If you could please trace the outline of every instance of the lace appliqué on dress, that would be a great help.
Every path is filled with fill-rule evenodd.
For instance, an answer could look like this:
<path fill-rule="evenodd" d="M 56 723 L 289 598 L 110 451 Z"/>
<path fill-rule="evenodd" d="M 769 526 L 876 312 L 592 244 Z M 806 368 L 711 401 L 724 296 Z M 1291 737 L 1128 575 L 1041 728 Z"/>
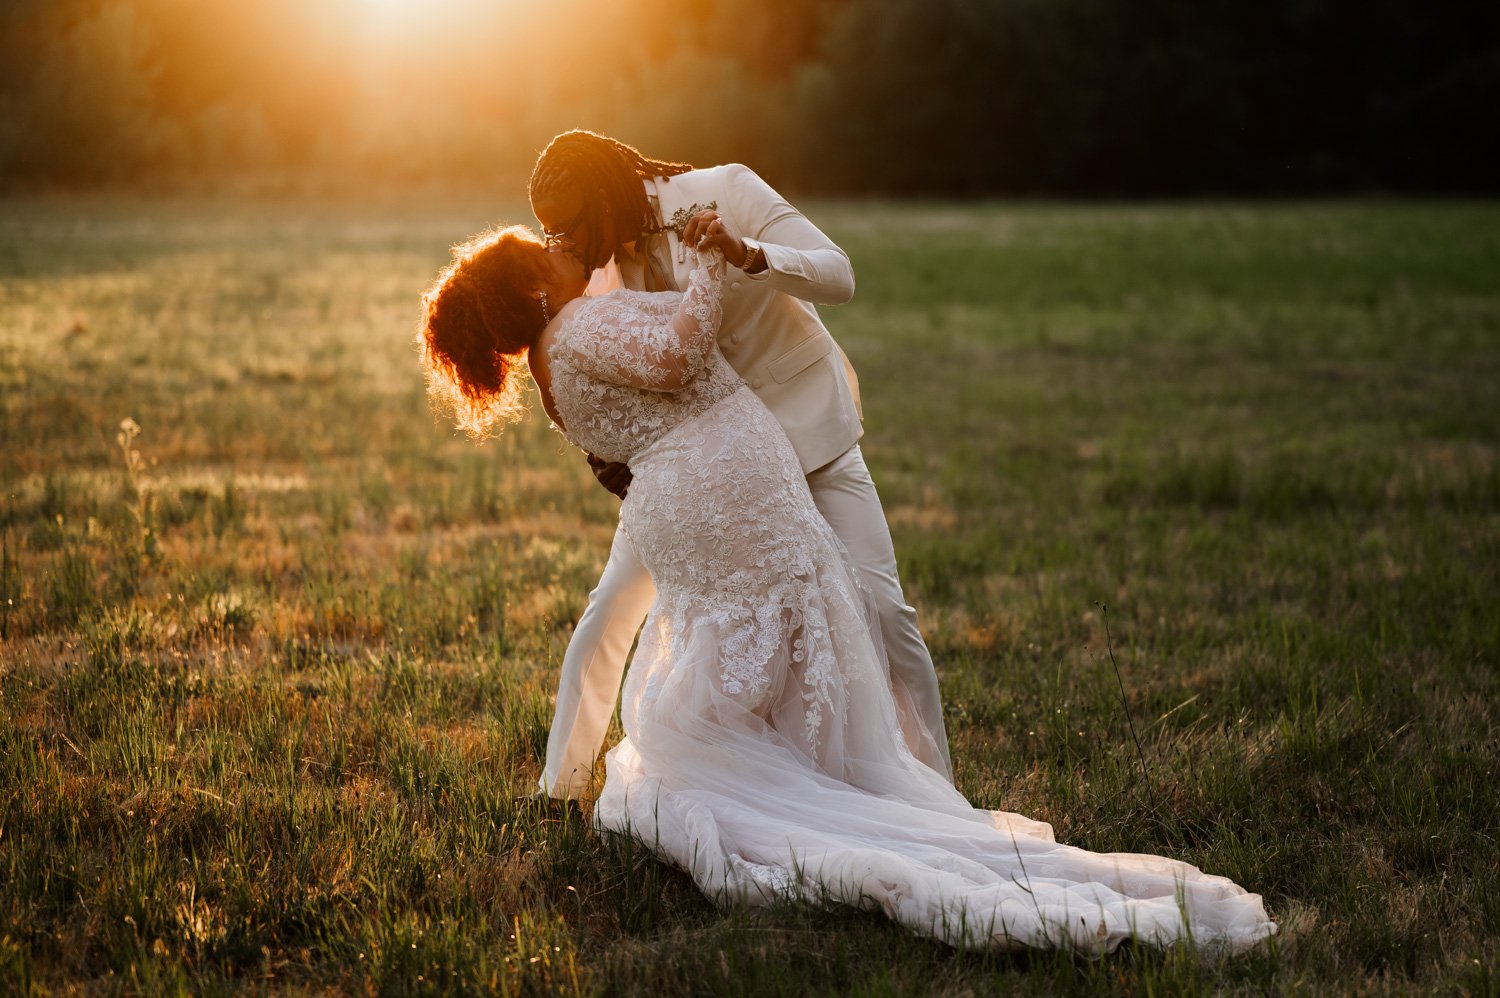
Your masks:
<path fill-rule="evenodd" d="M 641 292 L 622 289 L 582 303 L 558 330 L 549 348 L 554 403 L 566 422 L 565 436 L 578 446 L 607 460 L 630 463 L 632 458 L 684 420 L 704 411 L 733 392 L 743 382 L 718 353 L 715 340 L 721 314 L 722 270 L 715 276 L 711 266 L 701 265 L 692 272 L 687 292 Z"/>
<path fill-rule="evenodd" d="M 694 653 L 689 645 L 711 634 L 721 692 L 753 711 L 763 709 L 778 676 L 787 673 L 801 685 L 803 739 L 814 752 L 826 722 L 842 709 L 827 603 L 830 584 L 826 565 L 819 565 L 805 539 L 819 536 L 826 558 L 837 559 L 837 540 L 813 504 L 790 445 L 779 425 L 723 358 L 716 344 L 722 305 L 722 257 L 716 254 L 693 269 L 686 293 L 619 291 L 583 304 L 560 328 L 550 347 L 553 395 L 570 440 L 597 456 L 630 464 L 634 480 L 621 511 L 621 527 L 653 577 L 658 595 L 648 627 L 658 629 L 667 661 L 688 661 Z M 838 586 L 839 612 L 864 627 L 861 596 Z"/>

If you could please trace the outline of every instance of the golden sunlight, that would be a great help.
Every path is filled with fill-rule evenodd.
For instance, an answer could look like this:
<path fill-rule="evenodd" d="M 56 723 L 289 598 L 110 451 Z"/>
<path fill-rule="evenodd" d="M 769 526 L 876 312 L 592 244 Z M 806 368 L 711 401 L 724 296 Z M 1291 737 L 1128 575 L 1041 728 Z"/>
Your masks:
<path fill-rule="evenodd" d="M 376 37 L 399 41 L 405 47 L 442 40 L 440 47 L 463 43 L 459 39 L 493 38 L 496 25 L 512 21 L 515 15 L 515 5 L 486 0 L 353 0 L 352 9 L 358 11 L 363 28 L 373 29 Z"/>
<path fill-rule="evenodd" d="M 359 6 L 363 7 L 369 21 L 379 26 L 404 29 L 437 17 L 455 14 L 452 3 L 445 4 L 427 0 L 359 0 Z"/>
<path fill-rule="evenodd" d="M 416 13 L 427 5 L 426 0 L 360 0 L 365 6 L 373 10 L 385 12 L 399 12 Z"/>

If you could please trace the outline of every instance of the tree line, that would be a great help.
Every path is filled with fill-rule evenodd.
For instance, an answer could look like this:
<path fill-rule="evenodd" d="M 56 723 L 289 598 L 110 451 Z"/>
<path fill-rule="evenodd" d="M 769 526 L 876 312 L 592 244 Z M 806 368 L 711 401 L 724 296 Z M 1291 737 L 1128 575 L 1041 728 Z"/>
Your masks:
<path fill-rule="evenodd" d="M 516 185 L 552 133 L 579 126 L 609 132 L 657 156 L 696 162 L 748 161 L 781 186 L 808 192 L 935 196 L 1281 194 L 1357 191 L 1494 192 L 1500 185 L 1500 148 L 1492 110 L 1500 101 L 1500 5 L 1490 0 L 1363 0 L 755 0 L 551 0 L 384 0 L 9 0 L 0 10 L 0 188 L 128 186 L 172 189 L 240 184 L 323 188 Z"/>

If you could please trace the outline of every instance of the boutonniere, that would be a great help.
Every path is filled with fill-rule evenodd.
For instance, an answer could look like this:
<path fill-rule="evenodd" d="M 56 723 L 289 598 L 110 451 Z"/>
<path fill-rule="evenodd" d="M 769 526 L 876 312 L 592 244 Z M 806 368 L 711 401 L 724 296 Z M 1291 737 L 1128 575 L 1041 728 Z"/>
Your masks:
<path fill-rule="evenodd" d="M 705 205 L 694 203 L 687 207 L 677 209 L 664 227 L 672 230 L 681 241 L 687 225 L 692 216 L 702 211 L 709 210 L 717 210 L 717 201 L 711 201 Z"/>

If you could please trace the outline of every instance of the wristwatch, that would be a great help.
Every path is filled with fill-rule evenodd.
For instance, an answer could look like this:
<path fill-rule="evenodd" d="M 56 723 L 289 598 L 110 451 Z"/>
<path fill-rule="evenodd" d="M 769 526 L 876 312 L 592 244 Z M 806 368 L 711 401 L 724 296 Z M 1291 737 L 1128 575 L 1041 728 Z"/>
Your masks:
<path fill-rule="evenodd" d="M 763 252 L 759 244 L 748 238 L 742 240 L 746 248 L 746 255 L 743 263 L 740 268 L 745 273 L 749 274 L 763 256 Z"/>

